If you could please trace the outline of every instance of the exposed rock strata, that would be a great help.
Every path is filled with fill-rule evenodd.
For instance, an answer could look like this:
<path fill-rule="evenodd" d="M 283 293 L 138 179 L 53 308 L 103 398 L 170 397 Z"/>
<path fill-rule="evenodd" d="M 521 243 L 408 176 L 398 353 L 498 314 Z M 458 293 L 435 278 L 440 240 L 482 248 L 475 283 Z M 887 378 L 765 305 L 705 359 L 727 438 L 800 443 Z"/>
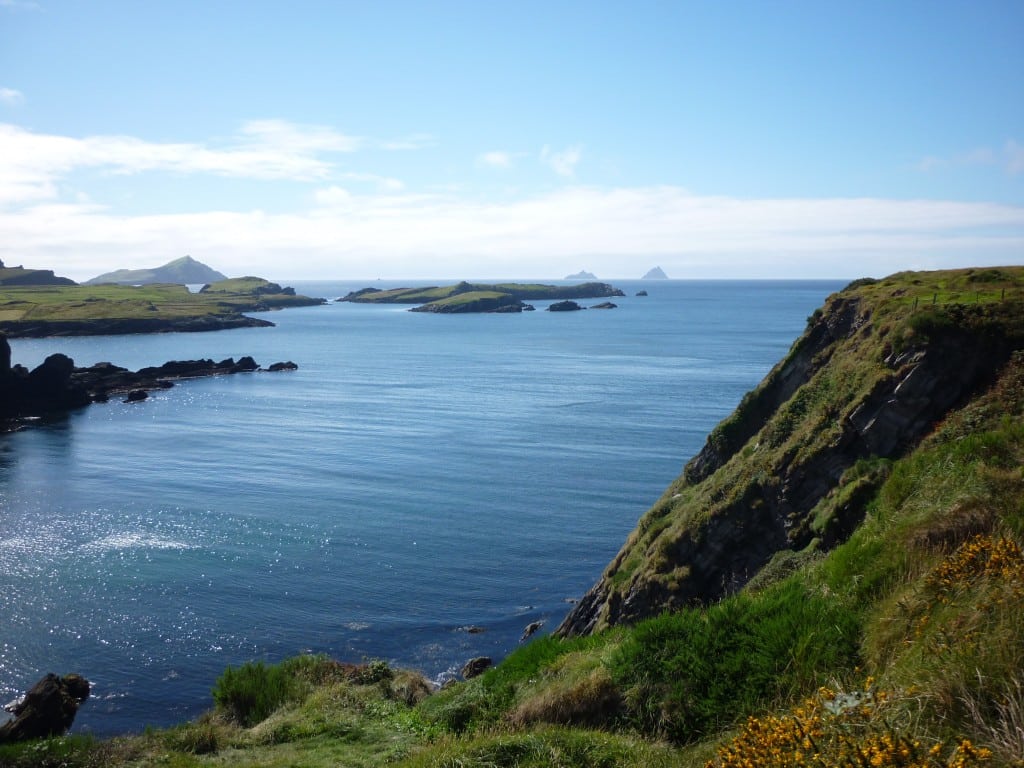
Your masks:
<path fill-rule="evenodd" d="M 674 608 L 712 602 L 739 590 L 780 551 L 838 544 L 861 520 L 866 494 L 851 493 L 826 534 L 815 526 L 813 510 L 837 487 L 845 472 L 859 460 L 902 456 L 925 436 L 939 419 L 988 384 L 1021 343 L 971 319 L 965 309 L 960 320 L 922 333 L 904 348 L 881 339 L 889 330 L 876 328 L 871 311 L 855 294 L 832 296 L 823 311 L 812 317 L 807 330 L 770 374 L 709 437 L 703 449 L 686 466 L 681 477 L 643 519 L 604 574 L 558 627 L 558 635 L 579 635 L 620 623 L 631 623 Z M 850 397 L 829 404 L 829 418 L 804 432 L 804 442 L 788 436 L 803 426 L 801 405 L 841 377 L 857 375 L 864 380 Z M 1006 306 L 996 312 L 1020 313 L 1020 306 Z"/>

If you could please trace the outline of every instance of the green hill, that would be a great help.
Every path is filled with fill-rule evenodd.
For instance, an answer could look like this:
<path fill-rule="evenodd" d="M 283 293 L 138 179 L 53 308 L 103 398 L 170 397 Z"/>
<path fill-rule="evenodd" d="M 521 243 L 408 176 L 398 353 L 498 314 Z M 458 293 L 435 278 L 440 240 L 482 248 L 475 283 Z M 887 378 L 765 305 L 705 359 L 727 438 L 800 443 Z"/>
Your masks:
<path fill-rule="evenodd" d="M 100 275 L 85 282 L 84 285 L 114 284 L 125 285 L 170 284 L 205 284 L 227 279 L 226 276 L 189 256 L 185 256 L 158 267 L 150 269 L 123 269 Z"/>
<path fill-rule="evenodd" d="M 28 286 L 51 285 L 75 285 L 74 281 L 68 278 L 56 276 L 53 270 L 27 269 L 22 266 L 14 267 L 5 267 L 2 261 L 0 261 L 0 286 Z"/>
<path fill-rule="evenodd" d="M 639 523 L 618 556 L 555 634 L 536 638 L 481 675 L 430 694 L 419 677 L 377 662 L 355 667 L 313 656 L 228 670 L 214 685 L 215 708 L 193 724 L 102 743 L 82 737 L 0 749 L 0 764 L 179 766 L 574 766 L 823 767 L 894 766 L 936 768 L 1022 765 L 1024 752 L 1024 267 L 899 274 L 854 282 L 815 312 L 787 356 L 709 437 L 706 445 Z"/>

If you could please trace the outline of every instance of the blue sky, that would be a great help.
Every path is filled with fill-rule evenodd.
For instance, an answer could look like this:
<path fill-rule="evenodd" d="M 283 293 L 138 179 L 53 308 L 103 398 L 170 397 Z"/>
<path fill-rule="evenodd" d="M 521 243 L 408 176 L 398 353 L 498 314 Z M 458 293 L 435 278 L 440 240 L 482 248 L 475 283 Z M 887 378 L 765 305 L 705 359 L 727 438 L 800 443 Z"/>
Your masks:
<path fill-rule="evenodd" d="M 673 277 L 854 277 L 914 269 L 1024 262 L 1024 1 L 928 2 L 361 2 L 144 2 L 0 0 L 0 259 L 83 279 L 113 268 L 154 266 L 187 253 L 225 272 L 281 278 L 555 278 L 585 268 L 604 278 L 637 277 L 658 264 Z"/>

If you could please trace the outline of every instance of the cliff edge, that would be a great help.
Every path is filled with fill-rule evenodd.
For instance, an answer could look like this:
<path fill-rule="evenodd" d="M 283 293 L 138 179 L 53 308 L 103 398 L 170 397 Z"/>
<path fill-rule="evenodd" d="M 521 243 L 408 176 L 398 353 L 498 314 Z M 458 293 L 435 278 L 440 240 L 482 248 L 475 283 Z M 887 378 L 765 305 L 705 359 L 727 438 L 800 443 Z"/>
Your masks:
<path fill-rule="evenodd" d="M 680 476 L 646 514 L 596 584 L 571 611 L 556 632 L 563 636 L 582 635 L 692 605 L 707 605 L 735 593 L 768 568 L 800 553 L 827 550 L 843 542 L 863 519 L 867 503 L 885 477 L 887 463 L 909 452 L 952 409 L 961 405 L 993 381 L 1015 351 L 1024 347 L 1024 267 L 901 274 L 878 280 L 858 280 L 826 300 L 788 354 L 714 431 Z"/>

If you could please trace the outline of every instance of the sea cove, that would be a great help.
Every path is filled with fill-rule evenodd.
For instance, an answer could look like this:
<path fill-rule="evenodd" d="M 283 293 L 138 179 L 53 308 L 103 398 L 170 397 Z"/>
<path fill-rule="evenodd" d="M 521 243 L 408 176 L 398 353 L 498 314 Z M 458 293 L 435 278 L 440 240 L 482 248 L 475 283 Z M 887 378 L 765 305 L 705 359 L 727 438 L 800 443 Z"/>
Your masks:
<path fill-rule="evenodd" d="M 208 708 L 210 683 L 228 665 L 255 658 L 275 660 L 309 649 L 353 661 L 379 657 L 443 680 L 473 655 L 504 656 L 530 622 L 543 620 L 548 631 L 593 583 L 643 513 L 702 444 L 707 433 L 784 353 L 815 308 L 843 282 L 759 282 L 615 281 L 626 293 L 616 312 L 440 316 L 407 312 L 405 306 L 333 304 L 274 312 L 275 326 L 210 333 L 11 340 L 14 361 L 30 367 L 61 351 L 83 366 L 105 360 L 134 369 L 171 360 L 252 356 L 261 361 L 292 359 L 300 370 L 280 376 L 234 376 L 185 382 L 134 406 L 112 401 L 0 438 L 0 570 L 6 575 L 0 605 L 8 631 L 0 648 L 0 693 L 7 701 L 46 671 L 79 671 L 95 683 L 95 694 L 76 719 L 76 729 L 109 734 L 180 721 Z M 364 282 L 290 283 L 302 294 L 335 297 L 366 287 Z"/>

